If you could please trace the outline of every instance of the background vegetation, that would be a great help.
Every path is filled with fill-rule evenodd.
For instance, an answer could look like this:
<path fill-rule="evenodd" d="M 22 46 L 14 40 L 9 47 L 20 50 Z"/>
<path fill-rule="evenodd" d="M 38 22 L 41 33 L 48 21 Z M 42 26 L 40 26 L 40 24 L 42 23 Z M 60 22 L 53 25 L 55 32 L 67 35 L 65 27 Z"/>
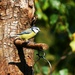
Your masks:
<path fill-rule="evenodd" d="M 73 0 L 35 0 L 36 13 L 35 13 L 38 17 L 38 19 L 36 23 L 37 26 L 40 27 L 41 31 L 36 38 L 36 42 L 43 42 L 49 45 L 49 48 L 46 52 L 45 50 L 46 54 L 46 58 L 51 62 L 52 66 L 52 71 L 53 71 L 52 75 L 75 75 L 75 52 L 74 54 L 75 48 L 75 1 Z M 48 75 L 50 71 L 49 68 L 48 63 L 45 61 L 41 59 L 39 62 L 41 63 L 39 64 L 38 62 L 35 66 L 35 74 L 38 75 Z"/>

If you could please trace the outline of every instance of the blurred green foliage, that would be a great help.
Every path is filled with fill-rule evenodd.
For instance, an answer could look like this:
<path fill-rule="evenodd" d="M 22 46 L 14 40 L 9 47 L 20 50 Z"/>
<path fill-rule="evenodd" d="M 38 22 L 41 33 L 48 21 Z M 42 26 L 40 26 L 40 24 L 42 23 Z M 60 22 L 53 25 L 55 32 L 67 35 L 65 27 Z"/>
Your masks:
<path fill-rule="evenodd" d="M 38 17 L 38 19 L 36 23 L 36 24 L 41 30 L 41 32 L 37 35 L 36 40 L 36 42 L 43 42 L 49 45 L 49 48 L 46 52 L 45 50 L 46 54 L 46 58 L 52 63 L 53 70 L 52 68 L 52 75 L 75 75 L 75 52 L 74 54 L 75 50 L 75 35 L 73 35 L 75 32 L 75 0 L 35 0 L 36 13 L 35 13 Z M 35 69 L 36 71 L 36 75 L 48 75 L 50 71 L 49 72 L 49 68 L 48 63 L 42 60 L 38 61 L 41 63 L 37 63 L 38 67 L 37 65 Z"/>

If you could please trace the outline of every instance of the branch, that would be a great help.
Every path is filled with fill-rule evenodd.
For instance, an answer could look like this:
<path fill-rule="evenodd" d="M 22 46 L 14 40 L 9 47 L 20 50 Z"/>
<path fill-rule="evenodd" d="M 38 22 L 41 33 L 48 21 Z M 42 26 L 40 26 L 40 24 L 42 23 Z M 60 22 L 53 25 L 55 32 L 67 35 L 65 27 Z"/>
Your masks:
<path fill-rule="evenodd" d="M 48 49 L 48 45 L 44 43 L 40 43 L 28 42 L 28 43 L 25 41 L 20 39 L 16 39 L 15 41 L 14 39 L 14 44 L 17 46 L 21 46 L 22 47 L 34 49 L 39 50 L 47 50 Z"/>

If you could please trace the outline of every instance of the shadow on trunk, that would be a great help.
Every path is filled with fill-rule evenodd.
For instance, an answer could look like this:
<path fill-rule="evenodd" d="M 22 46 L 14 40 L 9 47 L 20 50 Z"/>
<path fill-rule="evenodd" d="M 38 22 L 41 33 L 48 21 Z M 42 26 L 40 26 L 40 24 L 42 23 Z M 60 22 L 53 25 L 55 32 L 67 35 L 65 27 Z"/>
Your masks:
<path fill-rule="evenodd" d="M 16 47 L 18 51 L 18 56 L 19 54 L 20 60 L 22 62 L 9 62 L 9 64 L 14 65 L 16 65 L 19 69 L 24 75 L 32 75 L 32 71 L 33 73 L 32 68 L 33 67 L 28 66 L 26 63 L 24 54 L 23 49 L 24 48 L 20 46 L 16 46 Z"/>

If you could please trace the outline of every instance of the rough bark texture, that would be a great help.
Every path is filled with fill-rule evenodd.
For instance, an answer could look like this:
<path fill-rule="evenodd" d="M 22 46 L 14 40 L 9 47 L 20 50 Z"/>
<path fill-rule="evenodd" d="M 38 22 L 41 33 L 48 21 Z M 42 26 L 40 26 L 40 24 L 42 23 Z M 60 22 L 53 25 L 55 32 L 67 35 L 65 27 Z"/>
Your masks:
<path fill-rule="evenodd" d="M 20 47 L 17 47 L 17 50 L 13 43 L 13 40 L 15 39 L 9 38 L 11 34 L 12 35 L 18 33 L 30 27 L 30 25 L 34 16 L 35 9 L 34 6 L 34 1 L 32 0 L 0 0 L 0 75 L 32 75 L 32 71 L 33 59 L 33 50 Z"/>

